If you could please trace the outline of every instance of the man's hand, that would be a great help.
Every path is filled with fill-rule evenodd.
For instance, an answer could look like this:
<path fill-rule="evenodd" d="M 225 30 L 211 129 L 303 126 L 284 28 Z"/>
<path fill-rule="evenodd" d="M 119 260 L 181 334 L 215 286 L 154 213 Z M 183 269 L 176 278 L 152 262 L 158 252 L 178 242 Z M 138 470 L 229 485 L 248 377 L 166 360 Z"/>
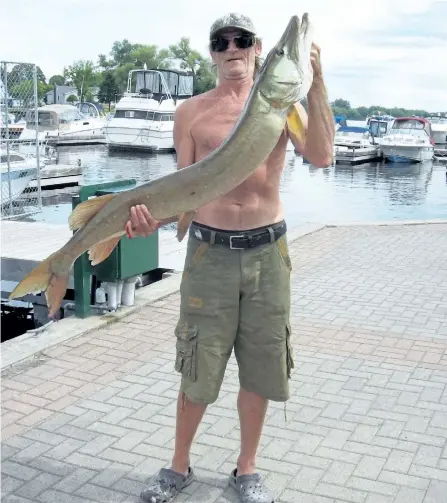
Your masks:
<path fill-rule="evenodd" d="M 312 43 L 311 52 L 311 63 L 314 75 L 314 77 L 322 79 L 322 69 L 320 55 L 321 50 L 319 46 L 314 43 Z"/>
<path fill-rule="evenodd" d="M 144 236 L 146 237 L 153 233 L 160 227 L 161 223 L 153 218 L 147 209 L 146 205 L 138 205 L 131 208 L 131 215 L 130 219 L 126 224 L 125 229 L 127 234 L 130 239 L 137 236 Z"/>

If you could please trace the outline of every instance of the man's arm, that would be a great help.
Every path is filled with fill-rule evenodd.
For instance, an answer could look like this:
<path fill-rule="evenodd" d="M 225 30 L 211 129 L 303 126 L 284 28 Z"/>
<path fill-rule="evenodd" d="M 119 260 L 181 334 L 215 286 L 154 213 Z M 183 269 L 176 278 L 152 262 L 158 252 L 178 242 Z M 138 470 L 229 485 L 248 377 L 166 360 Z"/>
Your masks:
<path fill-rule="evenodd" d="M 304 144 L 288 129 L 289 137 L 297 151 L 301 153 L 310 163 L 316 167 L 327 167 L 333 163 L 333 145 L 335 132 L 334 119 L 331 107 L 328 101 L 326 89 L 323 78 L 320 60 L 320 48 L 313 43 L 311 58 L 314 73 L 313 82 L 307 96 L 308 106 L 308 116 L 300 103 L 295 105 L 305 127 L 306 133 Z"/>
<path fill-rule="evenodd" d="M 188 101 L 183 102 L 176 110 L 174 120 L 173 135 L 174 143 L 174 147 L 176 151 L 177 159 L 177 169 L 181 169 L 195 163 L 195 147 L 193 139 L 191 135 L 191 109 L 195 107 L 194 98 L 190 98 Z"/>

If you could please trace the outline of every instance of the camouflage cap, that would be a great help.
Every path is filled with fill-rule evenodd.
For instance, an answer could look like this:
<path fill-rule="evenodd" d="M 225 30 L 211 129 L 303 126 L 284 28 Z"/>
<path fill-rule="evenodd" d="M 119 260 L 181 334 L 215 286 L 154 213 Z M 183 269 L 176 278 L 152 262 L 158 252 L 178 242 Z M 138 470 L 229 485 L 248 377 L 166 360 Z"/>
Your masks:
<path fill-rule="evenodd" d="M 210 29 L 210 39 L 219 31 L 228 28 L 233 28 L 240 29 L 253 34 L 256 35 L 256 31 L 253 23 L 251 19 L 245 15 L 234 13 L 229 13 L 217 19 L 212 25 Z"/>

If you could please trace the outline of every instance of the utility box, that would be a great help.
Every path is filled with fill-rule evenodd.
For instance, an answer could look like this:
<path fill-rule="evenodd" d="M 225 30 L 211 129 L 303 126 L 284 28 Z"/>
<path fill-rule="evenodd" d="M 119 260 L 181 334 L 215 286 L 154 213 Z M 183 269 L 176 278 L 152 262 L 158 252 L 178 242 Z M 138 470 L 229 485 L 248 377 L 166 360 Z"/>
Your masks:
<path fill-rule="evenodd" d="M 131 239 L 124 235 L 110 255 L 102 262 L 94 266 L 90 264 L 87 252 L 77 259 L 74 266 L 75 312 L 76 316 L 83 318 L 90 314 L 90 305 L 92 301 L 92 276 L 103 282 L 115 282 L 157 269 L 159 265 L 159 235 L 158 230 L 148 237 L 138 237 Z M 72 205 L 74 209 L 77 205 L 91 197 L 96 197 L 108 194 L 120 192 L 134 188 L 136 184 L 136 180 L 130 179 L 85 186 L 81 188 L 79 195 L 74 197 Z"/>

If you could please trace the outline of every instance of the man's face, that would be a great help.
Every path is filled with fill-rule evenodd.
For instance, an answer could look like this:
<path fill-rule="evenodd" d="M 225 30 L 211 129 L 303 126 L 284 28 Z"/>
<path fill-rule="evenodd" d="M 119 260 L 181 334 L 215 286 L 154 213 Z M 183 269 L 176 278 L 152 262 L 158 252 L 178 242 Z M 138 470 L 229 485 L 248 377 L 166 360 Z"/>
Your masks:
<path fill-rule="evenodd" d="M 229 79 L 237 80 L 253 74 L 255 62 L 255 56 L 261 55 L 261 43 L 256 41 L 255 36 L 241 30 L 229 29 L 221 31 L 210 40 L 210 54 L 219 71 L 219 77 Z"/>

